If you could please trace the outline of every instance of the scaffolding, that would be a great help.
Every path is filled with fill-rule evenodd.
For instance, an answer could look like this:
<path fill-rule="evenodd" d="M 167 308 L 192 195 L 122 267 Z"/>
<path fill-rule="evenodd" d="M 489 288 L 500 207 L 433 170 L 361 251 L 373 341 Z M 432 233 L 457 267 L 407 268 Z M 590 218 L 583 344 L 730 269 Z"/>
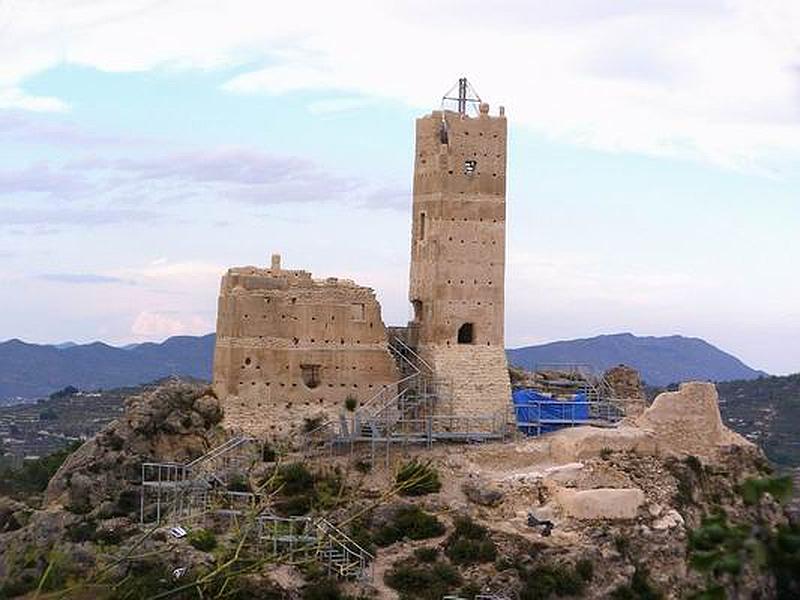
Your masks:
<path fill-rule="evenodd" d="M 633 414 L 633 409 L 642 410 L 643 400 L 617 398 L 613 387 L 603 375 L 596 374 L 590 365 L 574 363 L 548 363 L 537 365 L 532 377 L 514 391 L 514 405 L 517 428 L 527 435 L 539 435 L 562 428 L 589 425 L 599 427 L 615 427 L 629 414 Z M 526 398 L 524 392 L 533 392 Z"/>
<path fill-rule="evenodd" d="M 394 386 L 382 389 L 349 416 L 341 415 L 338 421 L 330 419 L 308 434 L 307 454 L 333 454 L 338 451 L 354 454 L 356 447 L 368 445 L 370 462 L 374 463 L 380 453 L 388 464 L 392 446 L 424 445 L 429 448 L 437 442 L 480 443 L 505 439 L 508 433 L 508 416 L 506 412 L 466 415 L 457 413 L 452 382 L 435 375 L 433 368 L 410 346 L 397 336 L 389 340 L 389 349 L 397 361 L 402 377 Z"/>
<path fill-rule="evenodd" d="M 262 553 L 282 562 L 296 563 L 300 561 L 314 560 L 320 563 L 330 575 L 346 579 L 365 580 L 373 578 L 372 567 L 375 557 L 327 519 L 304 517 L 281 517 L 267 512 L 266 498 L 262 493 L 233 490 L 226 487 L 244 480 L 262 448 L 254 438 L 234 437 L 188 464 L 143 462 L 140 508 L 140 522 L 181 527 L 190 523 L 199 527 L 209 517 L 222 517 L 237 521 L 252 517 L 254 526 L 244 530 L 248 543 Z"/>

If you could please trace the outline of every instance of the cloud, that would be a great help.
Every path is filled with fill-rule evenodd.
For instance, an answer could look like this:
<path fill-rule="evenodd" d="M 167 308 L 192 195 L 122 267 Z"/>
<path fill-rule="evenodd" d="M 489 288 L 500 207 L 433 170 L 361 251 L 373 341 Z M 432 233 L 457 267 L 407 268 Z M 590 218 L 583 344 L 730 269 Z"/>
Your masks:
<path fill-rule="evenodd" d="M 0 89 L 0 109 L 19 109 L 42 112 L 62 112 L 68 110 L 68 105 L 60 99 L 54 97 L 32 96 L 18 88 L 8 88 L 4 89 Z"/>
<path fill-rule="evenodd" d="M 0 133 L 4 140 L 39 143 L 43 142 L 62 145 L 73 146 L 116 144 L 123 144 L 127 147 L 145 140 L 129 136 L 122 137 L 95 133 L 66 119 L 60 114 L 57 118 L 52 115 L 31 114 L 20 110 L 5 110 L 0 112 Z"/>
<path fill-rule="evenodd" d="M 17 90 L 33 75 L 64 62 L 113 72 L 188 69 L 236 69 L 240 72 L 222 85 L 231 92 L 281 94 L 307 90 L 349 94 L 363 99 L 390 98 L 421 109 L 434 107 L 438 96 L 461 72 L 469 75 L 483 93 L 506 104 L 513 122 L 553 138 L 602 149 L 691 158 L 739 168 L 768 159 L 776 152 L 800 153 L 800 107 L 796 66 L 800 63 L 800 5 L 790 0 L 620 0 L 615 2 L 528 0 L 509 0 L 490 4 L 476 0 L 443 0 L 434 4 L 420 0 L 398 3 L 357 0 L 281 3 L 278 7 L 253 0 L 231 0 L 224 10 L 186 0 L 66 3 L 10 1 L 2 9 L 7 15 L 0 53 L 17 58 L 0 77 L 0 89 Z M 348 103 L 322 101 L 309 110 L 339 110 Z"/>
<path fill-rule="evenodd" d="M 131 327 L 131 333 L 138 339 L 162 339 L 166 337 L 177 335 L 202 335 L 213 329 L 213 323 L 209 322 L 207 318 L 196 314 L 182 314 L 142 311 L 135 318 Z"/>
<path fill-rule="evenodd" d="M 105 159 L 95 157 L 74 161 L 66 166 L 65 171 L 84 174 L 89 179 L 103 181 L 103 188 L 106 194 L 128 198 L 137 197 L 176 201 L 211 197 L 260 205 L 320 202 L 349 202 L 369 205 L 374 195 L 373 184 L 358 178 L 338 175 L 309 160 L 288 156 L 273 155 L 243 147 L 224 147 L 208 150 L 163 154 L 146 158 Z"/>
<path fill-rule="evenodd" d="M 56 169 L 55 171 L 47 163 L 41 163 L 15 170 L 0 170 L 0 196 L 24 193 L 41 193 L 68 198 L 86 194 L 94 190 L 94 186 L 86 179 L 78 174 Z"/>
<path fill-rule="evenodd" d="M 20 209 L 0 206 L 0 227 L 19 226 L 52 226 L 56 225 L 87 226 L 110 225 L 124 223 L 148 222 L 156 219 L 160 215 L 151 211 L 135 209 L 123 209 L 96 207 L 72 208 L 28 208 Z"/>
<path fill-rule="evenodd" d="M 91 285 L 102 284 L 115 284 L 136 285 L 136 282 L 112 276 L 98 274 L 84 273 L 47 273 L 38 276 L 39 279 L 51 282 L 82 285 L 87 284 Z"/>

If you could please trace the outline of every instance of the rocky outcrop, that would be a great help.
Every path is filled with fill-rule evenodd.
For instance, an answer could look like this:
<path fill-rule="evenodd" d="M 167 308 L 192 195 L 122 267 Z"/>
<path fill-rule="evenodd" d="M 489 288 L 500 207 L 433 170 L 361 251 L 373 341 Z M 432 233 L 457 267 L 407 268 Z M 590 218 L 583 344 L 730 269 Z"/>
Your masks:
<path fill-rule="evenodd" d="M 752 447 L 751 443 L 725 426 L 720 416 L 718 395 L 714 384 L 699 382 L 682 383 L 678 391 L 661 393 L 636 421 L 637 427 L 654 432 L 659 452 L 667 454 L 689 454 L 707 457 L 718 451 L 721 447 L 734 445 Z"/>
<path fill-rule="evenodd" d="M 50 481 L 45 496 L 45 504 L 52 506 L 61 506 L 75 513 L 105 517 L 128 515 L 138 510 L 138 482 L 141 476 L 141 463 L 147 461 L 164 461 L 185 462 L 204 453 L 209 447 L 223 416 L 219 403 L 204 386 L 175 382 L 127 399 L 124 416 L 105 427 L 96 437 L 87 442 L 68 458 Z"/>

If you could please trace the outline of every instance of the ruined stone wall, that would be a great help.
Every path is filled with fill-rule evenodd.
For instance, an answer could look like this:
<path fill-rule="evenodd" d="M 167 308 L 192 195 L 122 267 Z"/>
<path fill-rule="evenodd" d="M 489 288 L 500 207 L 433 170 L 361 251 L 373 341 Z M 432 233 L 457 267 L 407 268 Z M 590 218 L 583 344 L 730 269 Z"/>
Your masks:
<path fill-rule="evenodd" d="M 417 120 L 409 299 L 414 307 L 414 325 L 421 354 L 432 363 L 438 376 L 457 382 L 455 412 L 493 412 L 505 410 L 510 402 L 510 389 L 504 349 L 505 190 L 506 170 L 506 120 L 504 116 L 488 116 L 488 105 L 482 105 L 479 116 L 473 118 L 449 111 L 436 111 Z"/>
<path fill-rule="evenodd" d="M 213 380 L 214 390 L 223 403 L 226 426 L 250 433 L 285 434 L 302 428 L 306 418 L 333 417 L 343 411 L 346 397 L 354 397 L 362 404 L 386 386 L 392 386 L 398 379 L 395 363 L 388 350 L 386 329 L 382 321 L 380 307 L 372 289 L 356 285 L 353 281 L 334 279 L 316 280 L 306 271 L 281 269 L 277 256 L 271 269 L 252 267 L 232 268 L 222 279 L 219 301 Z"/>

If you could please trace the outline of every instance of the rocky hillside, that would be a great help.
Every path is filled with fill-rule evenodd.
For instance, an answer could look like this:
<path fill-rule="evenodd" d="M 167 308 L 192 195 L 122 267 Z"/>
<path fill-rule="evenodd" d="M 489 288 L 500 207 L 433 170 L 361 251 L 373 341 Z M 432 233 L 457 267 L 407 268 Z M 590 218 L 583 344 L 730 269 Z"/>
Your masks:
<path fill-rule="evenodd" d="M 700 339 L 680 336 L 658 337 L 638 337 L 628 333 L 612 335 L 603 335 L 591 338 L 555 342 L 542 345 L 507 350 L 509 364 L 534 371 L 539 365 L 558 363 L 577 363 L 590 365 L 598 372 L 603 372 L 609 368 L 619 364 L 629 365 L 637 369 L 646 383 L 653 386 L 663 386 L 682 381 L 719 381 L 755 379 L 766 374 L 749 367 L 735 357 Z"/>
<path fill-rule="evenodd" d="M 800 526 L 788 503 L 789 481 L 772 475 L 759 449 L 723 426 L 713 385 L 693 384 L 660 396 L 641 416 L 617 430 L 578 427 L 539 438 L 488 444 L 397 449 L 372 464 L 367 448 L 356 448 L 355 454 L 315 453 L 306 440 L 264 448 L 248 462 L 224 463 L 226 471 L 203 470 L 193 485 L 205 485 L 212 503 L 192 518 L 170 517 L 170 503 L 164 504 L 165 525 L 182 524 L 188 535 L 175 537 L 165 528 L 139 525 L 140 463 L 150 459 L 185 463 L 221 440 L 219 404 L 202 387 L 174 384 L 128 399 L 125 414 L 65 460 L 39 502 L 22 497 L 0 501 L 0 598 L 22 597 L 39 589 L 39 597 L 103 598 L 370 598 L 437 600 L 448 594 L 470 599 L 482 592 L 523 600 L 551 598 L 796 598 L 800 592 Z M 323 518 L 366 552 L 368 577 L 361 582 L 331 578 L 313 547 L 298 552 L 274 551 L 270 530 L 252 529 L 257 515 L 308 516 L 312 524 Z M 237 513 L 217 501 L 250 494 Z M 275 540 L 290 533 L 283 524 Z"/>

